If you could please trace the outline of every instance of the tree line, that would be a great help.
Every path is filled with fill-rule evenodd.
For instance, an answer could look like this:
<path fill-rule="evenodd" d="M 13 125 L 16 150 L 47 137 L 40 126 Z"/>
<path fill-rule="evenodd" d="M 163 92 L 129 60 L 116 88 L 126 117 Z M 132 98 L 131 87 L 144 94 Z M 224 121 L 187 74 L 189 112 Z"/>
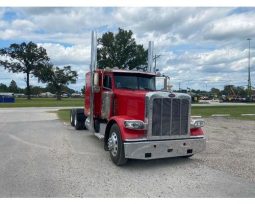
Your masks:
<path fill-rule="evenodd" d="M 247 89 L 241 86 L 227 85 L 226 84 L 222 90 L 217 88 L 211 88 L 210 91 L 201 90 L 197 89 L 197 90 L 193 89 L 187 90 L 174 90 L 174 92 L 179 92 L 192 93 L 192 95 L 201 96 L 206 96 L 210 98 L 211 99 L 220 99 L 223 97 L 235 99 L 233 98 L 246 98 L 247 96 Z M 27 92 L 26 88 L 22 88 L 18 87 L 16 81 L 12 80 L 9 85 L 9 86 L 2 83 L 0 83 L 0 92 L 8 92 L 20 94 L 26 94 Z M 34 86 L 30 86 L 30 89 L 31 95 L 38 95 L 42 93 L 47 92 L 56 93 L 56 91 L 55 86 L 49 83 L 46 87 Z M 73 94 L 71 93 L 76 93 L 78 92 L 73 89 L 72 89 L 67 86 L 63 86 L 62 93 Z M 83 86 L 80 92 L 84 94 L 85 90 L 85 86 Z"/>
<path fill-rule="evenodd" d="M 26 88 L 22 88 L 18 86 L 16 82 L 13 79 L 8 86 L 7 84 L 0 83 L 0 92 L 6 93 L 7 92 L 17 94 L 24 94 L 24 96 L 27 92 Z M 30 90 L 31 96 L 37 96 L 43 93 L 47 92 L 56 93 L 56 91 L 55 87 L 49 84 L 45 87 L 37 86 L 31 86 L 30 84 Z M 64 86 L 62 90 L 62 93 L 66 93 L 69 95 L 73 93 L 74 93 L 78 92 L 68 87 L 69 86 Z"/>
<path fill-rule="evenodd" d="M 223 89 L 214 88 L 214 87 L 209 90 L 210 91 L 190 89 L 182 90 L 174 90 L 177 92 L 182 92 L 189 93 L 193 96 L 197 96 L 198 97 L 202 96 L 207 97 L 210 99 L 220 99 L 228 101 L 233 101 L 241 99 L 247 98 L 247 88 L 246 88 L 242 86 L 229 85 L 225 85 Z"/>

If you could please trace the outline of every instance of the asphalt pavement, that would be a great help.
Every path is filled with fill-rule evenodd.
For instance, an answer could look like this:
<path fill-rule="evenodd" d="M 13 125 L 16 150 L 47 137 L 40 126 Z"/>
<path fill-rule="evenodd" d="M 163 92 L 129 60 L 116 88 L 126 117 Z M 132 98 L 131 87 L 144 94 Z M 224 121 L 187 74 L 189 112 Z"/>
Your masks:
<path fill-rule="evenodd" d="M 243 159 L 252 153 L 254 148 L 243 149 L 239 148 L 238 143 L 233 142 L 231 149 L 221 145 L 229 142 L 223 139 L 226 135 L 219 137 L 221 133 L 216 120 L 208 121 L 209 126 L 205 129 L 209 136 L 207 150 L 190 158 L 175 158 L 146 161 L 136 160 L 130 160 L 125 167 L 116 167 L 110 160 L 109 153 L 104 151 L 102 142 L 87 131 L 77 131 L 68 124 L 58 120 L 56 114 L 51 112 L 57 108 L 15 108 L 11 109 L 0 109 L 0 197 L 255 197 L 255 175 L 248 172 L 254 172 L 254 162 Z M 234 163 L 229 164 L 233 154 L 227 154 L 230 149 L 239 151 L 243 157 L 235 159 L 240 160 L 237 164 L 246 168 L 239 171 L 240 167 L 236 167 Z M 248 124 L 247 128 L 250 136 L 244 146 L 254 145 L 253 130 L 248 128 L 254 128 L 252 123 Z M 237 168 L 232 171 L 228 168 Z M 253 141 L 251 145 L 249 140 Z"/>

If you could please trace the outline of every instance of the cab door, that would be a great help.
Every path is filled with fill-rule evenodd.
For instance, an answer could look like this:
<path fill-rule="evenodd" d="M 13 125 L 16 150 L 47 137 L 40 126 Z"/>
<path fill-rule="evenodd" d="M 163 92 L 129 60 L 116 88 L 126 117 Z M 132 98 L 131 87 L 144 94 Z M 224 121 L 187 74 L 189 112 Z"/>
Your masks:
<path fill-rule="evenodd" d="M 104 74 L 103 79 L 102 96 L 102 105 L 101 118 L 103 119 L 107 119 L 107 120 L 111 117 L 112 113 L 113 103 L 113 93 L 112 89 L 113 85 L 112 81 L 112 75 L 110 74 Z"/>

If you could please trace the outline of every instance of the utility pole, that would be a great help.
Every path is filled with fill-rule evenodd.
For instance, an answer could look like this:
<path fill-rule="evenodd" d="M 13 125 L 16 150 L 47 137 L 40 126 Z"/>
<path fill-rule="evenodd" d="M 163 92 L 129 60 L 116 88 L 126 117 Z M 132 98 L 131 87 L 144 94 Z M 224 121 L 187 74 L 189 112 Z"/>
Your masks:
<path fill-rule="evenodd" d="M 153 60 L 155 60 L 155 62 L 154 69 L 156 73 L 156 69 L 157 63 L 156 65 L 157 58 L 158 58 L 162 55 L 156 55 L 155 53 Z"/>
<path fill-rule="evenodd" d="M 248 94 L 248 100 L 251 101 L 251 84 L 250 69 L 250 43 L 251 39 L 249 38 L 247 39 L 249 44 L 248 60 L 248 85 L 247 89 L 249 90 L 247 90 Z"/>

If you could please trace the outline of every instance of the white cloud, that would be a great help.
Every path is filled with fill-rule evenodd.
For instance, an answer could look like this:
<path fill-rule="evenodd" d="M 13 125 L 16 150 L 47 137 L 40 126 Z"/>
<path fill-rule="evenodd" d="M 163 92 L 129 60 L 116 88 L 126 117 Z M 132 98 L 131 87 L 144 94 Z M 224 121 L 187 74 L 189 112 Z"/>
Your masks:
<path fill-rule="evenodd" d="M 220 49 L 214 50 L 210 52 L 202 53 L 199 54 L 198 63 L 202 65 L 202 64 L 211 65 L 219 64 L 224 63 L 235 61 L 243 58 L 247 56 L 248 50 L 244 50 L 232 49 L 225 48 L 227 49 Z"/>
<path fill-rule="evenodd" d="M 255 20 L 254 22 L 255 17 L 255 13 L 241 13 L 243 14 L 238 14 L 232 15 L 219 19 L 218 20 L 207 25 L 208 31 L 208 32 L 205 36 L 205 38 L 217 39 L 221 39 L 223 40 L 233 38 L 237 38 L 239 39 L 244 38 L 244 39 L 251 36 L 254 36 L 255 32 Z"/>
<path fill-rule="evenodd" d="M 18 37 L 21 33 L 19 31 L 11 29 L 7 29 L 3 31 L 0 33 L 0 39 L 6 40 L 11 39 Z"/>
<path fill-rule="evenodd" d="M 1 20 L 0 21 L 0 29 L 3 28 L 4 28 L 8 25 L 7 24 L 5 21 Z"/>
<path fill-rule="evenodd" d="M 153 40 L 155 47 L 155 53 L 161 55 L 157 62 L 157 66 L 165 73 L 170 75 L 174 83 L 182 82 L 186 86 L 191 86 L 198 87 L 206 80 L 212 84 L 216 85 L 231 80 L 237 83 L 242 83 L 247 81 L 247 36 L 251 37 L 255 35 L 255 10 L 250 9 L 248 12 L 237 13 L 234 8 L 125 8 L 16 8 L 0 9 L 0 39 L 5 42 L 18 41 L 34 41 L 45 48 L 53 63 L 58 66 L 71 65 L 74 70 L 78 71 L 79 79 L 76 85 L 71 85 L 71 87 L 82 87 L 84 83 L 84 77 L 85 73 L 88 69 L 90 61 L 90 33 L 92 29 L 97 30 L 99 36 L 103 33 L 109 31 L 116 31 L 118 27 L 126 29 L 131 29 L 134 33 L 137 43 L 142 44 L 147 49 L 149 40 Z M 255 63 L 255 55 L 253 41 L 251 41 L 252 68 Z M 4 14 L 7 10 L 16 14 L 7 20 Z M 251 79 L 255 78 L 253 71 Z M 9 76 L 15 76 L 10 73 Z"/>
<path fill-rule="evenodd" d="M 191 36 L 196 32 L 200 32 L 203 27 L 210 22 L 223 17 L 232 9 L 228 8 L 119 8 L 115 14 L 115 18 L 118 23 L 128 28 L 136 31 L 141 35 L 146 34 L 149 32 L 155 32 L 161 35 L 170 33 L 174 36 L 181 36 L 184 38 Z"/>
<path fill-rule="evenodd" d="M 26 36 L 30 36 L 33 31 L 35 31 L 36 27 L 35 24 L 30 21 L 22 19 L 17 19 L 10 22 L 4 21 L 0 21 L 0 39 L 6 40 L 10 39 L 21 38 L 23 37 L 26 38 Z"/>
<path fill-rule="evenodd" d="M 12 21 L 11 26 L 13 29 L 20 30 L 32 31 L 35 30 L 36 27 L 35 24 L 28 20 L 21 19 L 17 19 L 17 20 Z"/>
<path fill-rule="evenodd" d="M 57 65 L 65 65 L 74 64 L 79 65 L 84 64 L 88 64 L 90 59 L 90 48 L 89 46 L 75 45 L 77 46 L 64 47 L 64 46 L 60 44 L 46 43 L 38 44 L 38 45 L 44 47 L 47 51 L 47 53 L 53 63 Z"/>
<path fill-rule="evenodd" d="M 70 33 L 74 33 L 87 31 L 92 29 L 96 29 L 102 26 L 108 26 L 111 21 L 111 14 L 105 14 L 104 9 L 102 8 L 75 8 L 51 9 L 50 12 L 45 7 L 44 9 L 40 9 L 40 11 L 44 11 L 38 13 L 32 12 L 33 15 L 29 18 L 35 23 L 40 25 L 41 29 L 42 29 L 50 33 L 59 32 Z"/>
<path fill-rule="evenodd" d="M 201 89 L 200 85 L 203 85 L 203 90 L 208 84 L 208 87 L 217 86 L 221 87 L 225 84 L 231 83 L 244 86 L 247 82 L 247 77 L 248 57 L 247 59 L 248 50 L 228 49 L 220 49 L 218 50 L 214 50 L 201 53 L 194 53 L 187 51 L 184 53 L 178 55 L 169 53 L 169 56 L 165 56 L 164 64 L 161 64 L 162 68 L 162 72 L 170 76 L 176 90 L 179 85 L 179 81 L 183 86 Z M 251 64 L 255 64 L 255 57 L 251 57 Z M 255 75 L 255 69 L 251 74 L 252 76 Z M 205 82 L 206 80 L 208 83 L 205 87 Z M 253 51 L 251 56 L 255 55 Z"/>
<path fill-rule="evenodd" d="M 1 19 L 4 14 L 6 9 L 2 7 L 0 9 L 0 17 Z"/>

